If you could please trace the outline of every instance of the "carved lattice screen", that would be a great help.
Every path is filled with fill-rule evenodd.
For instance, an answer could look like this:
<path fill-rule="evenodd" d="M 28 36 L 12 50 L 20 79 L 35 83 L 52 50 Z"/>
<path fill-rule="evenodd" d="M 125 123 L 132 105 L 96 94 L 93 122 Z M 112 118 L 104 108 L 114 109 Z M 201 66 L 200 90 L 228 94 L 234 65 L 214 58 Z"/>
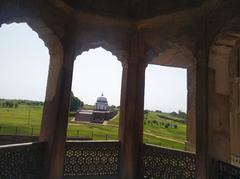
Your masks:
<path fill-rule="evenodd" d="M 158 147 L 149 145 L 143 145 L 142 171 L 145 178 L 157 179 L 161 178 L 165 179 L 193 179 L 195 178 L 196 166 L 195 162 L 196 162 L 195 156 L 194 154 L 168 149 Z"/>
<path fill-rule="evenodd" d="M 120 147 L 120 143 L 118 142 L 67 142 L 66 145 L 65 163 L 64 176 L 93 176 L 114 175 L 118 175 L 119 173 L 119 169 Z"/>

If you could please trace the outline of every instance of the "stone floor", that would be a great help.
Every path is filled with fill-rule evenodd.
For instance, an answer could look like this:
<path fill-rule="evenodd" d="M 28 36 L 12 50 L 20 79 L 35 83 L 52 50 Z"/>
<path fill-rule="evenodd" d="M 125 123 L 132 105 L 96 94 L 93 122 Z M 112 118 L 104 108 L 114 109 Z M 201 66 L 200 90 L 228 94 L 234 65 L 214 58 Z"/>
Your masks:
<path fill-rule="evenodd" d="M 119 177 L 114 175 L 115 176 L 111 175 L 113 176 L 92 176 L 78 177 L 64 177 L 64 179 L 119 179 Z"/>

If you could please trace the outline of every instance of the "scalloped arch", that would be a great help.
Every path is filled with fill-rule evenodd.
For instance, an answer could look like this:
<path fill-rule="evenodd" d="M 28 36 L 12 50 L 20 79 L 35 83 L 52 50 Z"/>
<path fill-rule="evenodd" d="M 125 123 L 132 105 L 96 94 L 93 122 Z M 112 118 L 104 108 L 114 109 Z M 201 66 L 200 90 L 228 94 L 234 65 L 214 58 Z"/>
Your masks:
<path fill-rule="evenodd" d="M 96 48 L 101 47 L 110 52 L 111 52 L 112 55 L 116 56 L 119 61 L 122 62 L 126 61 L 127 59 L 127 55 L 126 51 L 117 49 L 117 47 L 116 46 L 112 44 L 107 42 L 106 40 L 102 40 L 102 41 L 89 42 L 84 44 L 78 51 L 77 49 L 76 56 L 77 56 L 82 54 L 83 52 L 88 51 L 91 49 L 95 49 Z"/>
<path fill-rule="evenodd" d="M 169 66 L 175 67 L 186 68 L 195 64 L 196 60 L 196 59 L 193 54 L 193 52 L 186 47 L 185 46 L 181 46 L 175 43 L 169 43 L 166 45 L 164 45 L 156 47 L 151 48 L 147 53 L 147 63 L 149 64 L 153 64 Z"/>

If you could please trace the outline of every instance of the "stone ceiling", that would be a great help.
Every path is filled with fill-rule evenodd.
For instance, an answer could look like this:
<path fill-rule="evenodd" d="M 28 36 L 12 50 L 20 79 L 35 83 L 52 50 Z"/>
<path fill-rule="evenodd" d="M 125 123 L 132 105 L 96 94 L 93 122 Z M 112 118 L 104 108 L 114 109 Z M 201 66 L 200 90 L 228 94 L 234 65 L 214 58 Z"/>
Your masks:
<path fill-rule="evenodd" d="M 71 7 L 77 11 L 90 13 L 94 13 L 102 15 L 117 17 L 124 18 L 129 18 L 138 19 L 150 17 L 163 14 L 170 13 L 175 11 L 182 10 L 190 8 L 195 7 L 201 4 L 201 0 L 64 0 L 66 4 L 67 4 Z"/>

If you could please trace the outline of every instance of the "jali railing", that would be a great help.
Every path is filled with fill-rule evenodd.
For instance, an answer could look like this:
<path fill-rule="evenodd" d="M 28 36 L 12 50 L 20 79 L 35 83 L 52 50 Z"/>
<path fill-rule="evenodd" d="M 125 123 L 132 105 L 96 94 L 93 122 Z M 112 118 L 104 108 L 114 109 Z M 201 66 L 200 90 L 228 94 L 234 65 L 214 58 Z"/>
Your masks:
<path fill-rule="evenodd" d="M 43 163 L 45 143 L 26 143 L 24 144 L 20 144 L 10 145 L 0 146 L 0 179 L 36 179 L 41 178 L 41 174 L 43 169 Z"/>
<path fill-rule="evenodd" d="M 119 173 L 120 148 L 120 143 L 115 141 L 109 142 L 89 142 L 83 141 L 85 142 L 66 142 L 66 149 L 64 169 L 64 176 L 67 177 L 93 176 L 117 176 Z"/>
<path fill-rule="evenodd" d="M 161 178 L 164 179 L 193 179 L 195 178 L 196 168 L 196 161 L 195 154 L 168 149 L 162 148 L 156 146 L 148 145 L 144 145 L 143 147 L 142 170 L 144 178 L 157 179 Z"/>
<path fill-rule="evenodd" d="M 217 164 L 217 174 L 216 174 L 218 179 L 240 179 L 240 168 L 224 162 L 220 161 L 218 161 Z"/>

